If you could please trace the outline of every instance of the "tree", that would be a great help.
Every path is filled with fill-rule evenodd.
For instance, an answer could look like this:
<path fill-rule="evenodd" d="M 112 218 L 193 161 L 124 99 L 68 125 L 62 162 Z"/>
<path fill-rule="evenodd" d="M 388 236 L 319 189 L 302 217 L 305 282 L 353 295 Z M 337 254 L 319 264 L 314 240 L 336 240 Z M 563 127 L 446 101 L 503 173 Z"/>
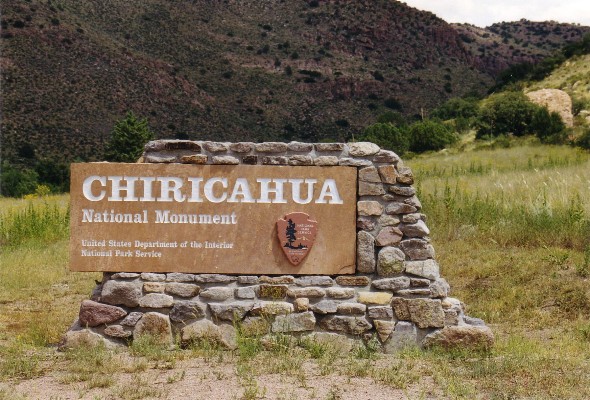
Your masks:
<path fill-rule="evenodd" d="M 407 133 L 405 129 L 400 127 L 397 127 L 390 123 L 376 123 L 366 128 L 363 133 L 359 136 L 359 140 L 372 142 L 378 145 L 382 148 L 392 150 L 399 154 L 403 154 L 408 151 L 410 145 L 410 141 Z"/>
<path fill-rule="evenodd" d="M 513 134 L 516 136 L 522 136 L 530 132 L 530 127 L 533 116 L 535 112 L 539 107 L 533 103 L 521 92 L 506 92 L 500 94 L 491 96 L 484 102 L 479 111 L 477 124 L 477 138 L 507 134 Z"/>
<path fill-rule="evenodd" d="M 146 143 L 154 138 L 154 133 L 149 129 L 146 118 L 138 119 L 131 111 L 126 114 L 125 118 L 115 123 L 115 125 L 105 151 L 105 157 L 108 161 L 121 162 L 136 162 L 143 152 L 143 148 Z"/>
<path fill-rule="evenodd" d="M 2 170 L 0 176 L 0 193 L 2 196 L 13 197 L 21 197 L 27 194 L 34 193 L 37 186 L 37 181 L 38 175 L 34 170 L 28 169 L 18 169 L 7 163 L 2 164 Z"/>
<path fill-rule="evenodd" d="M 449 127 L 442 123 L 432 120 L 425 120 L 412 124 L 409 129 L 410 143 L 410 150 L 414 152 L 422 152 L 432 150 L 440 150 L 454 143 L 458 140 L 457 136 Z"/>
<path fill-rule="evenodd" d="M 565 126 L 559 114 L 555 112 L 550 112 L 544 107 L 539 107 L 534 113 L 531 121 L 530 130 L 533 133 L 544 143 L 562 143 L 565 139 Z"/>

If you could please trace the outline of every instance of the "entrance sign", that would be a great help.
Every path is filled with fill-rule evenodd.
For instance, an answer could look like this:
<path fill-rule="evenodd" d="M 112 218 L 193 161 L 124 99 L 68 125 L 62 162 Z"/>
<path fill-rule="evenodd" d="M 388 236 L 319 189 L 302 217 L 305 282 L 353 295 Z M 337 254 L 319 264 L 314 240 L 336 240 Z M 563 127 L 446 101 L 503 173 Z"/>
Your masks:
<path fill-rule="evenodd" d="M 152 164 L 85 163 L 71 165 L 71 214 L 70 269 L 77 271 L 176 272 L 238 274 L 341 274 L 354 273 L 356 240 L 356 168 L 342 167 Z"/>

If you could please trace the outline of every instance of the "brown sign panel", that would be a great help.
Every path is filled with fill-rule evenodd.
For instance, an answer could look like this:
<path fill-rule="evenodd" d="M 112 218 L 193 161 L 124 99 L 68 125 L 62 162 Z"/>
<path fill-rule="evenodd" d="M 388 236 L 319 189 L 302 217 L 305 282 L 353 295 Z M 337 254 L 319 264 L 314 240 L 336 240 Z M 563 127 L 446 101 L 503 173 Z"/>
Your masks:
<path fill-rule="evenodd" d="M 276 166 L 88 163 L 71 165 L 71 216 L 70 269 L 77 271 L 177 272 L 243 274 L 354 274 L 356 241 L 356 167 L 310 167 Z M 289 217 L 296 226 L 287 233 Z M 286 226 L 279 227 L 281 219 Z"/>

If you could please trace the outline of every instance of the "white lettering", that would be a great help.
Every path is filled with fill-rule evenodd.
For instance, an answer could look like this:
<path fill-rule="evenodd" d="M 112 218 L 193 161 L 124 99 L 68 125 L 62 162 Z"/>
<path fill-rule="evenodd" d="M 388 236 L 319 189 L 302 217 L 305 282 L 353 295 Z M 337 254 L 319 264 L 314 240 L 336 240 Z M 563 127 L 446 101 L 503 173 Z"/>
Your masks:
<path fill-rule="evenodd" d="M 325 198 L 330 196 L 330 200 L 326 203 L 331 204 L 343 204 L 343 201 L 340 196 L 338 190 L 336 183 L 334 179 L 325 179 L 327 180 L 324 182 L 319 198 L 314 202 L 320 204 L 326 204 Z"/>
<path fill-rule="evenodd" d="M 97 181 L 101 183 L 102 187 L 106 186 L 106 177 L 102 176 L 89 176 L 84 180 L 83 185 L 83 193 L 86 199 L 93 201 L 99 201 L 104 198 L 106 194 L 106 190 L 102 190 L 99 195 L 94 195 L 92 192 L 92 186 L 93 182 Z"/>
<path fill-rule="evenodd" d="M 260 198 L 256 201 L 259 203 L 286 203 L 284 196 L 283 185 L 288 179 L 278 179 L 260 178 L 255 181 L 261 184 L 261 189 Z M 274 200 L 270 200 L 269 196 L 272 192 L 275 195 Z M 271 183 L 275 183 L 275 187 L 273 189 L 268 185 Z"/>

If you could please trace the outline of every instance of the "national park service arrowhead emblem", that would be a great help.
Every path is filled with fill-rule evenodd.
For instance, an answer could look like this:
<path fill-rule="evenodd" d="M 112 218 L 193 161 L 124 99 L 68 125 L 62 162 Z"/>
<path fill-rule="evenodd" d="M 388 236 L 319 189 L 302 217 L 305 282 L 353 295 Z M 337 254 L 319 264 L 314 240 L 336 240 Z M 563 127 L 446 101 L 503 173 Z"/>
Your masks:
<path fill-rule="evenodd" d="M 308 214 L 301 212 L 292 212 L 277 221 L 277 232 L 281 247 L 287 258 L 292 265 L 296 266 L 302 262 L 311 249 L 315 240 L 318 226 L 318 222 L 310 219 Z"/>

